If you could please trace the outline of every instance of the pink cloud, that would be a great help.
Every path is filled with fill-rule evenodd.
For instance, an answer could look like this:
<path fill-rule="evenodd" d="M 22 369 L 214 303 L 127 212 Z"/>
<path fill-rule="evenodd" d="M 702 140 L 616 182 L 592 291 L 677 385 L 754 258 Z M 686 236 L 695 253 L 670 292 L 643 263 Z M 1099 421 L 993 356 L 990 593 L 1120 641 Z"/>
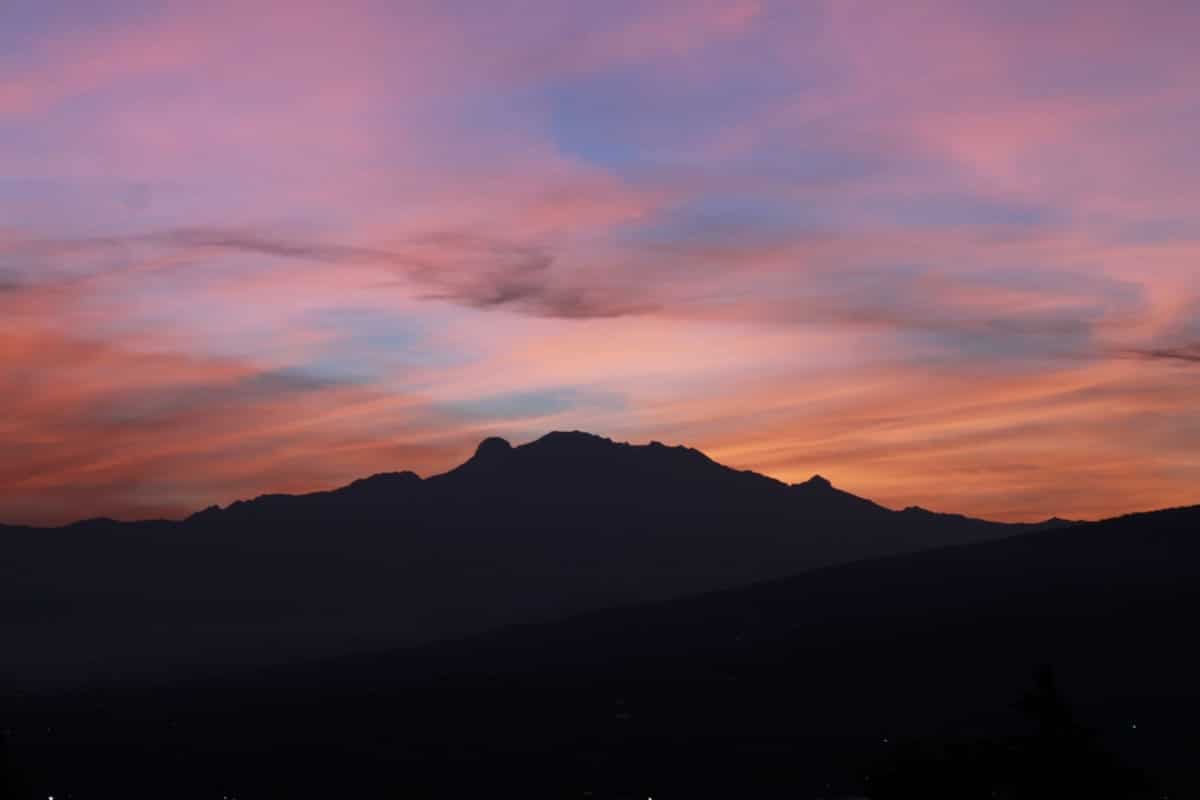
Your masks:
<path fill-rule="evenodd" d="M 439 414 L 420 399 L 231 360 L 158 352 L 71 338 L 48 330 L 7 330 L 0 333 L 0 358 L 5 362 L 0 388 L 8 399 L 5 420 L 0 422 L 1 484 L 5 487 L 0 513 L 8 522 L 64 522 L 87 515 L 143 516 L 153 514 L 181 515 L 213 502 L 224 502 L 269 491 L 306 490 L 343 483 L 361 475 L 400 467 L 428 470 L 462 451 L 475 438 L 453 419 Z"/>
<path fill-rule="evenodd" d="M 749 1 L 575 6 L 525 2 L 456 16 L 449 5 L 199 4 L 62 37 L 5 60 L 0 83 L 0 118 L 23 145 L 0 156 L 0 170 L 15 183 L 0 202 L 26 220 L 0 233 L 0 388 L 17 401 L 0 437 L 11 467 L 0 478 L 10 519 L 82 513 L 171 513 L 272 489 L 317 488 L 381 469 L 450 467 L 478 434 L 564 427 L 698 444 L 736 463 L 798 480 L 818 470 L 869 496 L 1012 518 L 1100 514 L 1185 500 L 1196 476 L 1187 459 L 1194 373 L 1132 355 L 1188 344 L 1199 247 L 1186 233 L 1199 201 L 1193 147 L 1194 14 L 1153 14 L 1128 3 L 1000 14 L 999 5 L 835 3 L 790 7 Z M 583 91 L 615 74 L 669 87 L 712 108 L 681 107 L 677 147 L 648 146 L 626 165 L 601 137 L 573 156 L 542 93 Z M 476 398 L 565 386 L 621 396 L 623 409 L 582 408 L 512 420 L 456 417 L 444 409 Z M 386 348 L 404 325 L 424 332 L 419 357 L 377 358 L 360 384 L 303 371 L 362 337 Z M 691 226 L 687 211 L 752 198 L 768 225 Z M 797 180 L 790 160 L 870 162 L 829 180 Z M 676 113 L 613 100 L 624 147 L 638 146 L 636 118 Z M 1037 217 L 1030 224 L 953 220 L 970 203 Z M 145 202 L 123 203 L 125 184 L 136 184 Z M 344 331 L 313 321 L 335 311 Z"/>

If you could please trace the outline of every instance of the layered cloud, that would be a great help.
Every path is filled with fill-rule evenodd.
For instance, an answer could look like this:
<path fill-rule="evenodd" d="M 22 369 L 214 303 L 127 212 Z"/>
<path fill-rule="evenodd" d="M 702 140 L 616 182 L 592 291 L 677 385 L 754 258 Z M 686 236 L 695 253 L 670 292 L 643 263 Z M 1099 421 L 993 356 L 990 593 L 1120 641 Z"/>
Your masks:
<path fill-rule="evenodd" d="M 1013 519 L 1104 514 L 1196 500 L 1199 413 L 1193 407 L 1200 359 L 1200 210 L 1195 42 L 1200 14 L 1183 3 L 946 3 L 618 2 L 588 8 L 528 0 L 487 5 L 452 3 L 20 5 L 0 37 L 0 382 L 14 409 L 1 425 L 0 519 L 43 523 L 96 514 L 175 514 L 257 492 L 317 488 L 385 469 L 446 469 L 490 432 L 521 439 L 560 426 L 684 442 L 790 480 L 818 471 L 869 497 Z"/>

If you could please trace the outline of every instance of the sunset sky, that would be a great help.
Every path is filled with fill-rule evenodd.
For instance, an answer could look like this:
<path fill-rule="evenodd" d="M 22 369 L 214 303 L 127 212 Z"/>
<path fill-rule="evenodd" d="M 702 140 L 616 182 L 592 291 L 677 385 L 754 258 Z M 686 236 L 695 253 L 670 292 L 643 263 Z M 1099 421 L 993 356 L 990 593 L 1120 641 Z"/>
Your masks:
<path fill-rule="evenodd" d="M 1200 501 L 1200 10 L 1196 2 L 893 2 L 732 0 L 564 2 L 221 2 L 5 0 L 0 30 L 0 522 L 51 524 L 89 516 L 172 516 L 266 492 L 326 489 L 375 472 L 411 469 L 425 476 L 456 465 L 488 434 L 523 442 L 554 429 L 583 429 L 621 440 L 688 444 L 725 463 L 796 482 L 819 472 L 841 487 L 893 507 L 917 505 L 1004 520 L 1100 516 Z"/>

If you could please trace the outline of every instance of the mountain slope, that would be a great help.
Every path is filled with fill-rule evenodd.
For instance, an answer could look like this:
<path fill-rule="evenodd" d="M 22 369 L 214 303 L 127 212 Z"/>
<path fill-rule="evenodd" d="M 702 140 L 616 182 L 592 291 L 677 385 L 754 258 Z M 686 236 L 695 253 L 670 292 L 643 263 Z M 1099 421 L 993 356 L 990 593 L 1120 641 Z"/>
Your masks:
<path fill-rule="evenodd" d="M 484 441 L 473 458 L 450 472 L 423 480 L 410 472 L 377 475 L 334 491 L 299 496 L 271 495 L 197 513 L 183 522 L 94 520 L 52 530 L 14 529 L 4 531 L 0 567 L 0 634 L 14 646 L 0 668 L 0 676 L 16 681 L 103 680 L 141 671 L 175 674 L 412 644 L 624 604 L 647 602 L 740 585 L 861 558 L 1003 537 L 1030 529 L 914 510 L 894 512 L 834 488 L 821 478 L 791 486 L 754 473 L 728 469 L 692 449 L 659 445 L 633 446 L 582 433 L 554 433 L 518 448 L 496 439 Z"/>
<path fill-rule="evenodd" d="M 1200 658 L 1190 639 L 1200 600 L 1200 507 L 1143 514 L 985 542 L 836 566 L 751 586 L 505 629 L 456 641 L 155 689 L 122 689 L 7 704 L 19 762 L 77 792 L 118 785 L 126 796 L 209 796 L 229 788 L 247 796 L 323 797 L 387 791 L 414 796 L 647 797 L 852 797 L 1195 797 Z M 1041 772 L 1060 765 L 1071 790 L 1002 791 L 1045 746 L 1015 709 L 1037 667 L 1052 664 L 1081 724 L 1096 731 L 1086 769 L 1042 762 Z M 872 781 L 931 752 L 937 779 L 956 765 L 967 786 L 876 795 Z M 59 732 L 54 742 L 40 732 L 51 723 Z"/>

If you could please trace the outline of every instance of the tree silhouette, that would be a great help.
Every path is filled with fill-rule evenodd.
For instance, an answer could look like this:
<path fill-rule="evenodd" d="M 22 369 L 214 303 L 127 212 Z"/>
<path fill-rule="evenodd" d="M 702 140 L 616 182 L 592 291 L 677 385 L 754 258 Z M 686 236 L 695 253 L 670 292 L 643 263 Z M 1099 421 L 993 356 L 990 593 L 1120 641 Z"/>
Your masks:
<path fill-rule="evenodd" d="M 1060 690 L 1054 671 L 1048 664 L 1035 672 L 1034 687 L 1021 699 L 1020 708 L 1035 725 L 1035 733 L 1023 742 L 1021 772 L 1024 795 L 1033 798 L 1075 796 L 1102 798 L 1135 798 L 1151 796 L 1149 782 L 1139 771 L 1124 766 L 1097 741 L 1095 734 L 1080 723 Z"/>
<path fill-rule="evenodd" d="M 1132 800 L 1159 796 L 1142 773 L 1124 766 L 1098 742 L 1094 734 L 1081 724 L 1060 690 L 1053 668 L 1044 665 L 1035 672 L 1033 686 L 1016 705 L 1032 726 L 1031 734 L 1007 738 L 903 743 L 872 778 L 871 800 L 892 800 L 898 798 L 1017 800 L 1058 800 L 1069 797 L 1086 797 L 1095 800 Z"/>

